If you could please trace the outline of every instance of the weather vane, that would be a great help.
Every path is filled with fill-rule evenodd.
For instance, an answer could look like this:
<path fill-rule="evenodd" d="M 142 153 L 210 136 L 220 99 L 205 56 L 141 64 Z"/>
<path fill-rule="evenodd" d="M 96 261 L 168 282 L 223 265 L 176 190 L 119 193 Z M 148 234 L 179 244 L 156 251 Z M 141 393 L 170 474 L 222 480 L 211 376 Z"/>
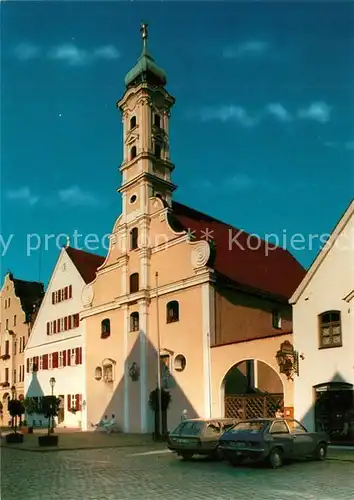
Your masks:
<path fill-rule="evenodd" d="M 147 46 L 148 30 L 148 24 L 146 23 L 142 23 L 140 30 L 142 36 L 143 42 L 143 47 L 145 50 Z"/>

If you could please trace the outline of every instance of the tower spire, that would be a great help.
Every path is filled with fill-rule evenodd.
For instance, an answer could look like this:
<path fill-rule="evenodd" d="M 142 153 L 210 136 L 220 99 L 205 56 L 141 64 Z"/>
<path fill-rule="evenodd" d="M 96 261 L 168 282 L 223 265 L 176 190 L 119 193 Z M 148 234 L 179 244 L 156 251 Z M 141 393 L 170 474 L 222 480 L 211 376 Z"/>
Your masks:
<path fill-rule="evenodd" d="M 147 48 L 148 30 L 148 24 L 146 23 L 142 23 L 141 26 L 140 30 L 143 42 L 143 52 L 144 54 L 147 53 Z"/>

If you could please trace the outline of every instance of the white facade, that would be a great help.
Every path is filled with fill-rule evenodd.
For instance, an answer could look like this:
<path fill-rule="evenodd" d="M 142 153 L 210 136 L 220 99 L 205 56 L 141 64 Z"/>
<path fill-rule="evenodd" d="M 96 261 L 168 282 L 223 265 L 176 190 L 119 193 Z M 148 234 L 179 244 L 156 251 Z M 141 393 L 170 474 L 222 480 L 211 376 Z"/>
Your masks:
<path fill-rule="evenodd" d="M 58 426 L 71 428 L 80 427 L 85 431 L 87 426 L 85 407 L 86 396 L 85 367 L 85 323 L 78 320 L 79 314 L 82 308 L 81 295 L 83 289 L 86 284 L 64 247 L 60 254 L 38 314 L 28 343 L 25 350 L 25 397 L 38 397 L 51 394 L 50 378 L 55 377 L 54 394 L 62 400 L 60 414 L 56 420 Z M 28 416 L 28 424 L 31 425 L 31 420 L 35 420 L 37 426 L 41 422 L 45 425 L 43 417 L 38 415 Z M 63 300 L 57 301 L 59 292 Z"/>
<path fill-rule="evenodd" d="M 324 247 L 314 262 L 309 271 L 290 301 L 293 305 L 293 325 L 294 345 L 299 354 L 299 377 L 295 376 L 295 418 L 303 422 L 310 431 L 315 429 L 315 399 L 319 389 L 315 387 L 323 383 L 322 391 L 328 390 L 332 382 L 331 387 L 348 387 L 350 393 L 350 384 L 354 384 L 354 203 L 353 201 L 347 211 L 333 232 L 328 244 Z M 331 311 L 335 312 L 330 318 L 340 318 L 340 324 L 331 325 L 329 329 L 325 326 L 328 316 L 323 314 Z M 335 423 L 332 418 L 332 427 L 337 425 L 340 430 L 341 423 Z M 338 406 L 338 414 L 342 411 Z M 331 337 L 327 337 L 330 331 Z"/>

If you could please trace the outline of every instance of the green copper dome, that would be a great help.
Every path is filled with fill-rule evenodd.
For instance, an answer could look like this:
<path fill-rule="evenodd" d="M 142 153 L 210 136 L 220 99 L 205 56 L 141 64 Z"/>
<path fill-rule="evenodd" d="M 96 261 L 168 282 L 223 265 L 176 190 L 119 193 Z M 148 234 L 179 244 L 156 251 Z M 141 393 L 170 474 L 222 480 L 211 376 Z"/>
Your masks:
<path fill-rule="evenodd" d="M 150 83 L 164 86 L 167 80 L 165 72 L 155 64 L 154 60 L 147 50 L 147 24 L 143 24 L 141 28 L 142 35 L 143 41 L 143 50 L 141 55 L 136 64 L 127 74 L 125 78 L 125 83 L 126 87 L 132 86 L 133 84 L 145 81 Z"/>

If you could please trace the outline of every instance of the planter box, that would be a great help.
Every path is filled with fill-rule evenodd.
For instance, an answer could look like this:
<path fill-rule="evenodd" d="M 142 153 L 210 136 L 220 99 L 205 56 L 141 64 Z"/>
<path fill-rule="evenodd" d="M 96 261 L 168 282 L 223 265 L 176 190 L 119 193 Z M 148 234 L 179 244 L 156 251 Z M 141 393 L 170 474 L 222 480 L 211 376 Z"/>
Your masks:
<path fill-rule="evenodd" d="M 19 433 L 12 433 L 6 435 L 6 443 L 9 444 L 22 443 L 23 441 L 23 434 Z"/>
<path fill-rule="evenodd" d="M 58 445 L 58 435 L 46 435 L 42 436 L 39 436 L 38 438 L 38 442 L 40 447 L 53 447 Z"/>

